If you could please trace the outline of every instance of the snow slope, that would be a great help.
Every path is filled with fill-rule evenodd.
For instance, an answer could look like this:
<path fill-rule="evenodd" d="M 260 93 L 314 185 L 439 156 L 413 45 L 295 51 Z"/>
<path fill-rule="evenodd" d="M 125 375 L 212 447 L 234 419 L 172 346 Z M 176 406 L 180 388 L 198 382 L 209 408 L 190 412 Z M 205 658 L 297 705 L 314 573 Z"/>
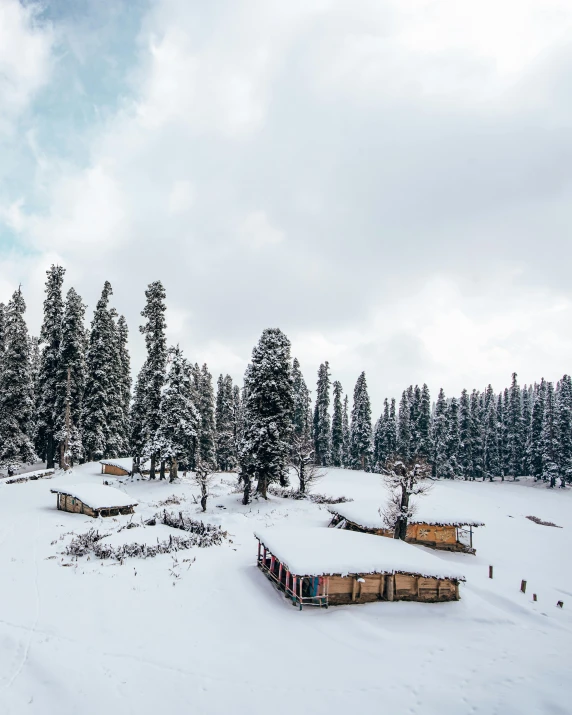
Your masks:
<path fill-rule="evenodd" d="M 568 670 L 572 651 L 572 573 L 570 569 L 572 491 L 549 490 L 524 483 L 438 483 L 431 495 L 444 509 L 474 513 L 488 525 L 475 533 L 476 556 L 443 552 L 429 552 L 446 567 L 466 575 L 459 602 L 431 604 L 396 602 L 299 611 L 291 606 L 256 567 L 256 530 L 281 526 L 326 526 L 331 518 L 325 506 L 277 498 L 243 507 L 223 474 L 210 501 L 206 519 L 229 530 L 231 540 L 220 546 L 119 562 L 73 561 L 61 554 L 71 535 L 94 527 L 111 531 L 133 519 L 141 520 L 161 509 L 187 510 L 200 519 L 193 485 L 128 480 L 123 487 L 139 504 L 136 515 L 99 520 L 57 511 L 51 489 L 68 480 L 101 484 L 100 464 L 88 464 L 74 470 L 74 475 L 12 485 L 0 484 L 0 713 L 51 715 L 169 712 L 283 714 L 296 710 L 319 715 L 340 711 L 463 715 L 471 713 L 510 715 L 533 713 L 560 715 L 570 712 L 572 686 Z M 318 491 L 381 503 L 386 494 L 377 475 L 332 469 L 320 484 Z M 538 525 L 525 518 L 528 514 L 561 525 L 562 529 Z M 162 507 L 159 503 L 175 493 L 181 503 Z M 120 531 L 134 541 L 139 528 Z M 529 581 L 526 595 L 519 592 L 521 578 Z M 494 564 L 494 580 L 488 580 L 488 564 Z"/>

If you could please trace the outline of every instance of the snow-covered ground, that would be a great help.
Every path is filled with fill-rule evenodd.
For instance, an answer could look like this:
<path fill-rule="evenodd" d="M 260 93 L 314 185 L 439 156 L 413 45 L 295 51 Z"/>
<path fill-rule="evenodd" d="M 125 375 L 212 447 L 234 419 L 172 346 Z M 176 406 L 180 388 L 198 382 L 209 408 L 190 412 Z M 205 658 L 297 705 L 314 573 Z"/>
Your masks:
<path fill-rule="evenodd" d="M 460 570 L 466 577 L 459 602 L 431 604 L 388 602 L 300 611 L 292 607 L 256 567 L 255 530 L 286 526 L 326 526 L 331 518 L 325 506 L 277 498 L 243 507 L 231 491 L 232 475 L 221 475 L 204 520 L 224 526 L 231 538 L 221 546 L 116 562 L 80 558 L 77 562 L 61 554 L 71 535 L 93 527 L 115 533 L 120 525 L 155 514 L 161 502 L 174 493 L 182 502 L 165 508 L 199 513 L 193 485 L 128 480 L 117 486 L 139 502 L 135 515 L 100 520 L 57 511 L 53 487 L 84 482 L 102 484 L 101 465 L 88 464 L 50 480 L 0 485 L 0 713 L 56 715 L 115 713 L 292 713 L 369 712 L 510 715 L 537 713 L 559 715 L 571 712 L 572 684 L 569 673 L 572 650 L 571 490 L 550 490 L 527 483 L 438 483 L 428 498 L 446 509 L 470 513 L 487 524 L 474 532 L 477 555 L 431 552 L 448 570 Z M 377 475 L 332 469 L 318 486 L 319 492 L 381 502 L 386 497 Z M 149 528 L 125 529 L 112 537 L 114 544 L 137 541 L 137 531 L 149 538 Z M 532 523 L 527 514 L 562 525 L 562 529 Z M 521 578 L 528 581 L 526 594 L 519 593 Z M 494 565 L 494 580 L 488 578 L 488 564 Z M 161 526 L 161 539 L 171 529 Z"/>

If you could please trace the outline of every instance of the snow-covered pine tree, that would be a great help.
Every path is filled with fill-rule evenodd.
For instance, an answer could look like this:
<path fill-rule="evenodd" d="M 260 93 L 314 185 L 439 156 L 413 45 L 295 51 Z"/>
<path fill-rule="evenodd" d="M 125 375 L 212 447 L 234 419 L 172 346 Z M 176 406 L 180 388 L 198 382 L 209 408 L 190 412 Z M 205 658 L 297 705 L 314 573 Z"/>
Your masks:
<path fill-rule="evenodd" d="M 41 459 L 45 459 L 47 468 L 52 468 L 55 464 L 56 446 L 55 434 L 56 428 L 54 407 L 56 400 L 58 373 L 58 360 L 62 331 L 62 323 L 64 311 L 64 305 L 62 295 L 62 288 L 65 271 L 64 267 L 53 265 L 47 272 L 47 278 L 45 290 L 46 296 L 44 303 L 44 316 L 40 334 L 40 341 L 43 345 L 38 383 L 37 425 L 36 450 Z"/>
<path fill-rule="evenodd" d="M 322 466 L 328 466 L 331 452 L 331 437 L 330 430 L 331 420 L 329 412 L 330 398 L 330 374 L 328 360 L 319 366 L 314 414 L 314 432 L 315 454 L 316 463 Z"/>
<path fill-rule="evenodd" d="M 530 457 L 531 451 L 531 436 L 532 416 L 533 394 L 531 387 L 525 385 L 522 392 L 522 418 L 523 436 L 521 460 L 521 474 L 528 475 L 532 474 Z"/>
<path fill-rule="evenodd" d="M 145 337 L 147 351 L 146 368 L 145 419 L 145 432 L 150 440 L 146 445 L 144 450 L 150 459 L 150 479 L 156 479 L 156 461 L 158 454 L 158 445 L 154 445 L 153 441 L 157 433 L 160 421 L 160 409 L 162 388 L 165 382 L 167 357 L 165 306 L 166 292 L 160 280 L 150 283 L 145 293 L 146 299 L 146 306 L 141 313 L 142 317 L 146 319 L 146 323 L 140 327 L 140 331 Z"/>
<path fill-rule="evenodd" d="M 120 456 L 127 456 L 130 452 L 130 414 L 131 392 L 131 375 L 130 356 L 128 348 L 128 338 L 129 336 L 127 322 L 124 316 L 120 315 L 117 321 L 116 330 L 118 366 L 119 373 L 116 381 L 120 408 L 120 419 L 118 427 L 119 440 L 118 441 L 118 447 Z"/>
<path fill-rule="evenodd" d="M 397 428 L 396 403 L 395 398 L 392 398 L 390 403 L 389 414 L 389 421 L 388 419 L 385 435 L 385 448 L 387 453 L 387 457 L 397 454 L 398 445 Z"/>
<path fill-rule="evenodd" d="M 399 405 L 398 420 L 398 441 L 397 448 L 398 456 L 404 460 L 409 460 L 412 455 L 412 430 L 411 419 L 410 396 L 406 389 L 402 394 Z"/>
<path fill-rule="evenodd" d="M 410 444 L 411 454 L 418 456 L 421 438 L 419 431 L 419 426 L 421 399 L 421 389 L 417 384 L 415 387 L 411 386 L 408 389 L 408 398 L 410 410 L 411 446 Z"/>
<path fill-rule="evenodd" d="M 268 485 L 277 481 L 284 482 L 291 450 L 292 414 L 294 403 L 291 370 L 290 341 L 279 329 L 265 329 L 258 343 L 253 350 L 251 363 L 246 371 L 244 397 L 245 427 L 240 456 L 242 477 L 245 489 L 244 501 L 248 502 L 250 491 L 250 480 L 255 477 L 258 481 L 257 492 L 261 497 L 266 498 Z"/>
<path fill-rule="evenodd" d="M 331 442 L 332 446 L 331 457 L 331 464 L 336 467 L 341 467 L 343 463 L 343 417 L 342 394 L 342 384 L 338 381 L 334 381 L 333 386 L 333 414 L 332 419 Z"/>
<path fill-rule="evenodd" d="M 554 488 L 559 471 L 558 464 L 558 459 L 560 451 L 560 438 L 556 402 L 553 382 L 547 382 L 546 387 L 544 406 L 544 414 L 542 436 L 542 477 L 545 481 L 549 481 L 549 486 Z"/>
<path fill-rule="evenodd" d="M 502 446 L 503 482 L 504 480 L 504 476 L 510 475 L 510 461 L 511 457 L 510 453 L 508 437 L 509 429 L 509 391 L 506 387 L 502 394 Z"/>
<path fill-rule="evenodd" d="M 111 312 L 108 307 L 109 298 L 112 293 L 111 283 L 106 281 L 96 307 L 91 325 L 90 338 L 86 359 L 87 377 L 83 403 L 82 430 L 83 447 L 88 461 L 108 456 L 108 447 L 114 426 L 112 402 L 118 398 L 114 391 L 115 381 L 114 373 L 116 341 L 115 326 Z"/>
<path fill-rule="evenodd" d="M 86 307 L 76 290 L 72 286 L 67 293 L 62 324 L 62 332 L 57 365 L 56 396 L 54 408 L 56 433 L 55 438 L 59 446 L 59 463 L 62 469 L 66 464 L 70 466 L 84 458 L 81 433 L 81 425 L 83 402 L 86 380 L 85 331 L 84 323 Z M 67 458 L 65 453 L 67 448 Z"/>
<path fill-rule="evenodd" d="M 566 374 L 561 380 L 557 398 L 557 414 L 559 437 L 559 473 L 561 482 L 560 486 L 564 487 L 566 483 L 572 483 L 572 380 L 570 376 Z"/>
<path fill-rule="evenodd" d="M 342 451 L 342 465 L 347 468 L 350 464 L 351 459 L 350 452 L 350 434 L 349 415 L 348 396 L 345 395 L 343 404 L 342 425 L 343 444 Z"/>
<path fill-rule="evenodd" d="M 438 478 L 444 477 L 448 475 L 447 466 L 448 428 L 448 411 L 446 398 L 442 387 L 439 392 L 436 404 L 432 428 L 433 456 L 432 462 L 434 476 Z"/>
<path fill-rule="evenodd" d="M 293 434 L 298 435 L 311 434 L 311 426 L 308 421 L 310 408 L 310 393 L 300 368 L 300 364 L 297 358 L 294 358 L 292 365 L 293 405 L 292 421 L 293 423 Z"/>
<path fill-rule="evenodd" d="M 389 414 L 389 408 L 387 398 L 384 399 L 384 410 L 376 422 L 373 431 L 373 471 L 378 472 L 383 467 L 385 459 L 384 440 L 385 435 L 384 433 Z"/>
<path fill-rule="evenodd" d="M 506 427 L 503 396 L 502 392 L 498 394 L 496 407 L 497 423 L 497 439 L 499 463 L 499 473 L 503 482 L 506 474 Z M 508 403 L 508 395 L 506 400 Z"/>
<path fill-rule="evenodd" d="M 445 472 L 445 476 L 451 479 L 458 477 L 461 471 L 459 460 L 460 439 L 459 424 L 459 403 L 454 396 L 449 403 L 447 414 L 447 446 L 446 448 L 447 460 Z"/>
<path fill-rule="evenodd" d="M 200 417 L 200 423 L 198 439 L 198 457 L 203 464 L 216 468 L 215 426 L 215 415 L 214 394 L 212 382 L 212 376 L 208 369 L 206 362 L 201 368 L 200 377 L 198 399 L 198 406 Z"/>
<path fill-rule="evenodd" d="M 0 468 L 7 469 L 9 474 L 20 465 L 35 462 L 37 458 L 31 437 L 31 420 L 33 408 L 30 356 L 30 343 L 24 316 L 26 306 L 20 288 L 13 295 L 5 310 L 5 325 L 3 361 L 2 371 L 0 375 Z"/>
<path fill-rule="evenodd" d="M 484 476 L 493 481 L 494 477 L 501 475 L 501 468 L 499 448 L 499 427 L 496 398 L 492 386 L 489 384 L 486 389 L 484 400 L 483 431 L 483 462 Z"/>
<path fill-rule="evenodd" d="M 460 475 L 462 475 L 465 481 L 473 478 L 473 458 L 471 426 L 470 404 L 470 400 L 467 389 L 463 389 L 461 395 L 458 405 L 459 409 L 459 418 L 458 422 L 459 434 L 458 462 Z"/>
<path fill-rule="evenodd" d="M 5 304 L 0 302 L 0 374 L 1 374 L 5 349 L 5 330 L 6 314 L 5 316 L 6 309 Z"/>
<path fill-rule="evenodd" d="M 484 400 L 482 395 L 477 390 L 473 390 L 470 399 L 470 437 L 472 452 L 472 462 L 471 479 L 474 480 L 478 478 L 484 477 L 483 472 L 483 414 Z"/>
<path fill-rule="evenodd" d="M 170 462 L 170 483 L 177 478 L 179 461 L 186 459 L 189 453 L 191 442 L 196 438 L 200 419 L 198 410 L 190 398 L 191 392 L 189 382 L 191 374 L 186 365 L 186 361 L 179 346 L 170 350 L 170 363 L 165 385 L 163 389 L 160 413 L 161 417 L 156 442 L 159 446 L 159 456 L 162 462 L 166 461 Z"/>
<path fill-rule="evenodd" d="M 372 432 L 370 399 L 368 393 L 365 372 L 362 372 L 358 378 L 354 390 L 354 398 L 351 419 L 350 443 L 351 463 L 352 468 L 361 470 L 370 471 L 372 466 Z"/>
<path fill-rule="evenodd" d="M 506 432 L 507 473 L 511 475 L 514 480 L 520 474 L 523 448 L 524 447 L 522 417 L 521 391 L 517 381 L 517 374 L 513 372 L 512 376 L 511 385 L 508 395 L 508 410 L 505 414 Z"/>
<path fill-rule="evenodd" d="M 532 412 L 531 431 L 529 451 L 529 459 L 531 467 L 531 473 L 537 481 L 541 479 L 543 474 L 543 452 L 542 437 L 543 431 L 546 385 L 544 378 L 542 378 L 540 383 L 534 385 L 534 396 Z"/>
<path fill-rule="evenodd" d="M 141 368 L 139 373 L 136 379 L 134 389 L 133 402 L 130 413 L 130 448 L 133 459 L 133 473 L 140 473 L 143 454 L 145 445 L 149 442 L 149 437 L 146 431 L 146 396 L 148 376 L 146 361 Z"/>
<path fill-rule="evenodd" d="M 428 459 L 432 455 L 431 432 L 431 408 L 430 393 L 427 384 L 423 384 L 420 394 L 417 420 L 416 427 L 417 455 Z"/>
<path fill-rule="evenodd" d="M 234 441 L 233 453 L 236 466 L 238 463 L 240 444 L 242 439 L 244 422 L 243 413 L 243 402 L 239 385 L 234 385 L 233 390 L 233 419 Z"/>
<path fill-rule="evenodd" d="M 233 386 L 232 379 L 230 375 L 223 377 L 221 373 L 217 381 L 217 388 L 215 418 L 216 430 L 216 448 L 217 466 L 220 471 L 232 471 L 236 466 L 235 439 L 234 409 Z"/>

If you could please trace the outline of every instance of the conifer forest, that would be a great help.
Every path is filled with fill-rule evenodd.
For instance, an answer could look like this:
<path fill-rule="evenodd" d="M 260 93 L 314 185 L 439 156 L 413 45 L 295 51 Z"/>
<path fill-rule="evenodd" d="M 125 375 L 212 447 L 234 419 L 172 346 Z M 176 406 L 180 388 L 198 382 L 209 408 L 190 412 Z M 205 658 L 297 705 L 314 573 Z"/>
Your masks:
<path fill-rule="evenodd" d="M 372 415 L 365 371 L 358 374 L 354 388 L 337 382 L 327 359 L 319 367 L 316 382 L 304 373 L 285 333 L 275 328 L 265 330 L 255 348 L 241 384 L 234 384 L 229 374 L 214 379 L 207 364 L 200 365 L 166 342 L 167 296 L 161 281 L 151 282 L 142 298 L 141 324 L 137 327 L 146 342 L 146 360 L 136 376 L 131 374 L 127 322 L 113 305 L 113 287 L 106 281 L 88 327 L 85 306 L 74 286 L 64 290 L 65 269 L 54 264 L 47 272 L 42 326 L 38 337 L 28 335 L 25 298 L 20 287 L 0 310 L 0 468 L 11 474 L 24 465 L 40 461 L 63 468 L 89 461 L 131 456 L 136 470 L 147 463 L 150 479 L 176 479 L 179 470 L 239 471 L 246 504 L 254 493 L 264 497 L 271 485 L 289 486 L 288 468 L 294 467 L 303 492 L 305 469 L 315 466 L 382 472 L 389 458 L 424 459 L 431 465 L 433 479 L 476 481 L 513 480 L 528 475 L 552 488 L 563 488 L 572 483 L 572 378 L 566 374 L 553 383 L 540 376 L 536 383 L 520 385 L 515 372 L 502 390 L 489 385 L 464 389 L 460 395 L 446 395 L 442 389 L 433 397 L 426 384 L 405 387 L 401 395 L 385 397 L 381 415 Z"/>

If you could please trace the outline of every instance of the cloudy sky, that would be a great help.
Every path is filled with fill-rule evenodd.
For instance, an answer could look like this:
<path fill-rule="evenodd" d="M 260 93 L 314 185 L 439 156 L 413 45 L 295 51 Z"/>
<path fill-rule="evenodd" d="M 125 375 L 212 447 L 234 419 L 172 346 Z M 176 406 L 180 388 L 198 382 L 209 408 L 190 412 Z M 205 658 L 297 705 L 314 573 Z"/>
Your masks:
<path fill-rule="evenodd" d="M 366 370 L 376 413 L 385 395 L 398 395 L 407 384 L 426 381 L 434 392 L 442 385 L 448 395 L 491 382 L 499 390 L 516 370 L 522 383 L 572 371 L 572 98 L 572 3 L 568 0 L 231 0 L 44 0 L 40 3 L 0 0 L 0 299 L 6 300 L 21 281 L 27 302 L 30 330 L 38 334 L 46 269 L 55 261 L 66 267 L 66 287 L 74 285 L 92 310 L 106 278 L 114 287 L 114 306 L 128 318 L 135 367 L 143 360 L 143 341 L 137 331 L 146 283 L 161 278 L 167 290 L 169 341 L 180 343 L 189 357 L 239 379 L 263 327 L 278 326 L 287 333 L 312 387 L 319 362 L 329 359 L 333 375 L 350 392 L 360 371 Z"/>

